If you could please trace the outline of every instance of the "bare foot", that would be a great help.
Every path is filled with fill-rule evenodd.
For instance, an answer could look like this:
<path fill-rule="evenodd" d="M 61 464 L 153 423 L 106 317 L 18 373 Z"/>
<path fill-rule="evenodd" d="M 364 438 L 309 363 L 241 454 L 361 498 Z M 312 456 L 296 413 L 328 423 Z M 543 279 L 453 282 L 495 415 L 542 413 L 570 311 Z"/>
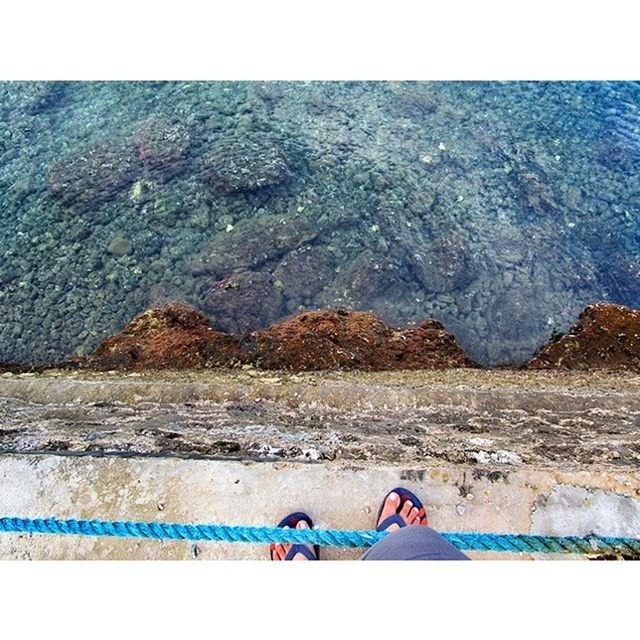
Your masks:
<path fill-rule="evenodd" d="M 273 544 L 271 547 L 271 556 L 272 560 L 280 561 L 284 560 L 294 544 Z M 298 552 L 289 560 L 298 561 L 305 561 L 310 559 L 302 553 Z M 308 529 L 308 523 L 301 519 L 296 526 L 297 529 Z M 313 546 L 307 546 L 311 554 L 315 557 L 315 551 Z M 290 527 L 286 526 L 283 528 L 287 529 Z"/>
<path fill-rule="evenodd" d="M 406 526 L 419 525 L 426 525 L 427 520 L 424 511 L 414 506 L 410 500 L 406 500 L 401 504 L 401 498 L 397 493 L 391 492 L 387 497 L 383 505 L 376 527 L 379 527 L 387 518 L 396 514 L 404 521 Z M 400 525 L 396 523 L 392 523 L 384 530 L 389 531 L 394 531 L 400 529 Z"/>

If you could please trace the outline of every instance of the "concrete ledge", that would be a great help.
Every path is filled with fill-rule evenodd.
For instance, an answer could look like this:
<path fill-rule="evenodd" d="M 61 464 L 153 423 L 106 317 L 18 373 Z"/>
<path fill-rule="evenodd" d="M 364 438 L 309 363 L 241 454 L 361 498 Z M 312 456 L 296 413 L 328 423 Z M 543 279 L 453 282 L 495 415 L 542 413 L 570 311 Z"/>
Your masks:
<path fill-rule="evenodd" d="M 566 535 L 596 534 L 640 537 L 640 473 L 599 473 L 522 470 L 504 474 L 455 467 L 355 465 L 332 464 L 268 463 L 168 459 L 76 458 L 51 455 L 5 455 L 0 458 L 0 514 L 34 517 L 44 516 L 263 525 L 277 522 L 284 513 L 302 508 L 308 511 L 319 527 L 371 528 L 382 496 L 393 486 L 404 484 L 424 498 L 433 528 L 452 531 L 485 531 Z M 255 545 L 117 540 L 56 536 L 0 534 L 0 559 L 267 559 L 266 549 Z M 322 556 L 327 559 L 357 559 L 359 550 L 325 549 Z M 526 556 L 476 553 L 474 557 L 512 559 Z"/>
<path fill-rule="evenodd" d="M 584 374 L 562 375 L 532 372 L 454 370 L 446 372 L 409 372 L 380 374 L 342 373 L 300 375 L 248 372 L 171 373 L 121 376 L 52 374 L 0 378 L 0 452 L 199 457 L 218 459 L 394 462 L 405 465 L 428 463 L 490 465 L 511 469 L 526 466 L 569 470 L 610 468 L 619 470 L 640 468 L 640 377 Z"/>
<path fill-rule="evenodd" d="M 435 402 L 472 403 L 479 408 L 495 405 L 526 407 L 540 406 L 551 398 L 558 409 L 571 411 L 580 408 L 585 399 L 596 398 L 606 408 L 617 408 L 622 401 L 633 408 L 640 408 L 640 375 L 593 372 L 454 369 L 442 371 L 363 372 L 334 372 L 292 373 L 254 370 L 152 371 L 141 373 L 93 373 L 85 371 L 50 371 L 40 374 L 29 373 L 0 375 L 0 397 L 16 397 L 27 401 L 59 403 L 112 401 L 133 404 L 142 402 L 179 403 L 194 401 L 220 402 L 241 399 L 260 399 L 286 402 L 291 405 L 319 402 L 334 408 L 357 407 L 382 408 L 395 405 L 424 406 Z"/>

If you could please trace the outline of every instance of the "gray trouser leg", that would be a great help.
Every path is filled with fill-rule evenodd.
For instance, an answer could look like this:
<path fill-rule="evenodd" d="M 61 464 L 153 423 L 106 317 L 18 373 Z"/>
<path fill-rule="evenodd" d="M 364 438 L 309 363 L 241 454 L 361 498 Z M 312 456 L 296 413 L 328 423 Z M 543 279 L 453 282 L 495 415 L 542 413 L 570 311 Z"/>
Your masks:
<path fill-rule="evenodd" d="M 408 526 L 392 532 L 374 545 L 362 556 L 360 560 L 470 560 L 467 556 L 447 541 L 438 533 L 429 527 L 423 526 Z"/>

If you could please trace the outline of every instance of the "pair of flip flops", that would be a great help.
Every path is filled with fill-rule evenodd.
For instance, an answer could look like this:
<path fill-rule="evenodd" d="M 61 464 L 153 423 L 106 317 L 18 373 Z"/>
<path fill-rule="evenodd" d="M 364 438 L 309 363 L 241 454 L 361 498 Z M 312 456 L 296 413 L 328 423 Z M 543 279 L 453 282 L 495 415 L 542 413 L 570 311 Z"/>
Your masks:
<path fill-rule="evenodd" d="M 378 513 L 377 520 L 379 520 L 386 501 L 388 497 L 391 493 L 395 493 L 401 498 L 395 514 L 388 517 L 377 526 L 377 531 L 383 531 L 393 524 L 397 524 L 401 528 L 407 526 L 403 518 L 399 515 L 402 508 L 407 501 L 411 501 L 413 507 L 418 508 L 419 524 L 425 527 L 428 523 L 424 507 L 419 499 L 410 491 L 401 487 L 397 487 L 388 493 L 383 500 Z M 294 544 L 287 553 L 284 560 L 292 560 L 299 553 L 303 555 L 309 560 L 317 560 L 319 557 L 319 549 L 318 545 L 314 545 L 315 556 L 311 551 L 307 545 Z M 313 522 L 309 516 L 303 512 L 295 512 L 285 517 L 277 526 L 282 527 L 296 528 L 298 523 L 302 521 L 306 522 L 309 528 L 313 528 Z M 270 552 L 271 560 L 274 560 L 274 543 L 270 547 Z"/>

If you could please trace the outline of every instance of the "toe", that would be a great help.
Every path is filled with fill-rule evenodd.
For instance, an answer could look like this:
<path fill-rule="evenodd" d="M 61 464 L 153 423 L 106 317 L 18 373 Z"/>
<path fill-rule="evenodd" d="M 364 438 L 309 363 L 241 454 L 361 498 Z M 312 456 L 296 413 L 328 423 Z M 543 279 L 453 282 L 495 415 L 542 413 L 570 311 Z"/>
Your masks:
<path fill-rule="evenodd" d="M 282 559 L 283 561 L 290 550 L 292 546 L 292 544 L 282 544 L 284 545 L 280 545 L 282 554 L 281 560 Z M 290 529 L 290 526 L 286 525 L 282 528 L 286 529 Z"/>
<path fill-rule="evenodd" d="M 410 500 L 406 500 L 402 506 L 402 508 L 400 512 L 401 517 L 406 521 L 408 522 L 409 514 L 410 514 L 413 507 L 413 505 L 411 501 Z"/>
<path fill-rule="evenodd" d="M 304 520 L 300 520 L 295 527 L 298 529 L 309 529 L 308 523 Z M 294 558 L 294 560 L 308 560 L 308 558 L 302 554 L 298 553 Z M 315 556 L 315 551 L 312 546 L 307 546 Z"/>
<path fill-rule="evenodd" d="M 378 525 L 382 522 L 387 518 L 397 513 L 398 507 L 400 503 L 400 497 L 396 492 L 391 492 L 386 498 L 378 521 Z"/>
<path fill-rule="evenodd" d="M 410 512 L 408 519 L 408 524 L 417 524 L 419 521 L 419 509 L 415 507 L 413 507 Z"/>

